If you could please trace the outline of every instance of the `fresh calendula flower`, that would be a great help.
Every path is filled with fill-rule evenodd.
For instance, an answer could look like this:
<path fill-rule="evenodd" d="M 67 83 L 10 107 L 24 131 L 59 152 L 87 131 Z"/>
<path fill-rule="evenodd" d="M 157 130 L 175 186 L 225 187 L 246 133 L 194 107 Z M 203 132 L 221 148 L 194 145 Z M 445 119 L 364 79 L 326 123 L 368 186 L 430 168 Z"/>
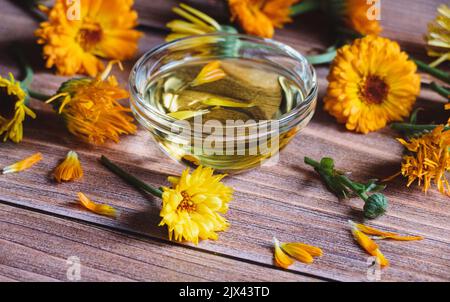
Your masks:
<path fill-rule="evenodd" d="M 121 105 L 117 100 L 129 98 L 129 93 L 119 85 L 115 77 L 109 75 L 114 62 L 110 62 L 102 74 L 94 78 L 88 78 L 72 79 L 62 84 L 56 95 L 47 101 L 47 103 L 53 103 L 55 109 L 64 119 L 68 129 L 71 133 L 87 142 L 94 144 L 102 144 L 108 139 L 118 142 L 121 134 L 134 134 L 137 128 L 133 123 L 134 119 L 129 115 L 130 109 Z"/>
<path fill-rule="evenodd" d="M 133 57 L 138 49 L 138 41 L 142 34 L 133 29 L 137 24 L 138 13 L 132 9 L 134 0 L 81 0 L 79 4 L 80 11 L 77 16 L 74 12 L 73 1 L 56 0 L 52 8 L 41 7 L 48 16 L 48 20 L 40 24 L 40 28 L 35 32 L 39 44 L 43 44 L 43 54 L 47 61 L 45 65 L 49 68 L 56 66 L 58 72 L 63 75 L 72 75 L 80 73 L 95 77 L 104 67 L 100 58 L 123 60 Z"/>
<path fill-rule="evenodd" d="M 423 238 L 424 237 L 418 236 L 403 236 L 396 233 L 382 231 L 378 229 L 368 226 L 361 224 L 354 223 L 352 222 L 355 227 L 359 230 L 367 235 L 371 235 L 373 239 L 390 239 L 398 241 L 411 241 L 422 240 Z"/>
<path fill-rule="evenodd" d="M 198 35 L 211 33 L 218 32 L 222 31 L 222 26 L 215 20 L 206 14 L 185 4 L 181 3 L 179 7 L 174 7 L 172 11 L 187 20 L 174 20 L 168 23 L 167 22 L 167 26 L 172 32 L 166 37 L 166 41 L 169 41 L 194 35 Z"/>
<path fill-rule="evenodd" d="M 180 177 L 169 177 L 168 179 L 172 184 L 172 188 L 163 187 L 161 217 L 160 226 L 168 225 L 169 239 L 173 239 L 180 242 L 184 240 L 198 244 L 199 239 L 203 240 L 208 239 L 216 240 L 218 236 L 217 232 L 227 230 L 229 223 L 220 214 L 225 214 L 228 210 L 228 204 L 232 199 L 233 189 L 223 184 L 221 181 L 226 175 L 213 175 L 214 170 L 210 168 L 200 166 L 190 174 L 190 170 L 186 169 Z"/>
<path fill-rule="evenodd" d="M 273 237 L 274 245 L 274 259 L 276 265 L 283 268 L 287 268 L 293 264 L 293 259 L 289 258 L 291 257 L 303 263 L 309 264 L 314 262 L 314 257 L 319 257 L 323 255 L 323 253 L 321 249 L 317 247 L 301 243 L 295 242 L 289 243 L 279 242 L 277 238 Z"/>
<path fill-rule="evenodd" d="M 338 123 L 344 123 L 348 130 L 365 133 L 383 128 L 389 122 L 401 120 L 410 115 L 412 109 L 420 90 L 420 77 L 417 73 L 417 66 L 411 61 L 406 53 L 401 51 L 400 46 L 395 42 L 385 38 L 373 36 L 367 36 L 363 38 L 355 40 L 352 45 L 347 45 L 338 50 L 337 55 L 332 64 L 328 78 L 329 84 L 326 97 L 324 99 L 324 109 L 337 119 Z"/>
<path fill-rule="evenodd" d="M 427 192 L 431 186 L 432 181 L 436 185 L 439 191 L 443 194 L 450 195 L 450 186 L 445 173 L 450 170 L 450 131 L 446 131 L 444 125 L 439 125 L 432 131 L 421 136 L 411 138 L 407 141 L 403 139 L 397 139 L 405 147 L 408 152 L 403 158 L 401 168 L 401 175 L 408 178 L 408 187 L 417 180 L 419 185 L 423 187 L 423 191 Z"/>
<path fill-rule="evenodd" d="M 59 183 L 64 182 L 72 181 L 80 179 L 83 175 L 83 171 L 77 153 L 73 151 L 69 151 L 66 157 L 56 168 L 54 172 L 54 177 Z"/>
<path fill-rule="evenodd" d="M 3 168 L 2 173 L 3 174 L 13 173 L 20 172 L 26 170 L 30 168 L 40 161 L 41 161 L 43 157 L 41 153 L 37 153 L 33 155 L 18 162 Z"/>
<path fill-rule="evenodd" d="M 192 82 L 190 85 L 193 87 L 199 86 L 208 83 L 214 82 L 222 79 L 227 76 L 226 75 L 226 74 L 220 67 L 221 62 L 217 60 L 209 63 L 204 66 L 197 76 Z"/>
<path fill-rule="evenodd" d="M 27 92 L 21 87 L 20 83 L 15 80 L 13 75 L 10 72 L 9 79 L 0 76 L 0 135 L 4 135 L 3 141 L 9 139 L 18 144 L 23 138 L 23 123 L 27 115 L 28 117 L 34 118 L 36 117 L 35 113 L 26 106 L 27 98 Z"/>
<path fill-rule="evenodd" d="M 117 210 L 114 208 L 108 205 L 103 204 L 99 204 L 92 201 L 84 194 L 80 192 L 78 194 L 79 202 L 87 209 L 97 214 L 112 217 L 114 218 L 117 217 Z"/>
<path fill-rule="evenodd" d="M 262 37 L 271 38 L 273 37 L 275 28 L 282 28 L 284 24 L 292 21 L 290 16 L 291 12 L 291 6 L 300 0 L 229 0 L 229 5 L 232 16 L 232 21 L 237 20 L 238 22 L 246 33 Z"/>
<path fill-rule="evenodd" d="M 379 263 L 382 267 L 390 265 L 389 264 L 389 262 L 381 252 L 379 249 L 378 245 L 368 236 L 363 232 L 359 230 L 355 223 L 351 221 L 349 221 L 350 228 L 354 238 L 358 243 L 366 252 L 375 257 L 378 259 Z"/>
<path fill-rule="evenodd" d="M 438 15 L 434 21 L 428 25 L 428 33 L 426 39 L 428 46 L 428 55 L 432 57 L 437 57 L 439 58 L 429 65 L 435 67 L 444 62 L 450 59 L 450 8 L 447 4 L 443 4 L 438 7 Z"/>

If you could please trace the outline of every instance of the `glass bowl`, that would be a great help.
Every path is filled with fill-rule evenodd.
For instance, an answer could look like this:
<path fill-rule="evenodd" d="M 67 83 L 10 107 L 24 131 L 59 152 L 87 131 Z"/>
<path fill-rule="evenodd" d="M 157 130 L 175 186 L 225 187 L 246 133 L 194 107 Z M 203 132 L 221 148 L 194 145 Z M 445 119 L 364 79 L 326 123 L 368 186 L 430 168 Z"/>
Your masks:
<path fill-rule="evenodd" d="M 138 122 L 149 131 L 162 150 L 172 158 L 185 164 L 208 166 L 227 173 L 242 171 L 262 165 L 275 165 L 279 157 L 279 151 L 287 145 L 297 133 L 309 123 L 315 111 L 318 89 L 316 74 L 314 69 L 302 55 L 287 45 L 268 39 L 263 39 L 245 35 L 218 33 L 184 38 L 160 45 L 149 51 L 140 58 L 133 68 L 130 76 L 131 108 Z M 233 73 L 228 81 L 204 84 L 211 92 L 234 97 L 248 93 L 253 99 L 248 101 L 257 101 L 259 108 L 263 108 L 266 103 L 272 106 L 274 101 L 279 109 L 267 113 L 265 118 L 246 119 L 241 121 L 233 115 L 226 121 L 203 121 L 201 114 L 186 120 L 175 119 L 161 108 L 160 101 L 167 98 L 168 74 L 176 76 L 178 70 L 200 70 L 198 66 L 217 61 Z M 170 97 L 177 96 L 177 91 L 170 87 Z M 219 105 L 210 110 L 221 109 Z M 270 91 L 273 95 L 267 96 Z"/>

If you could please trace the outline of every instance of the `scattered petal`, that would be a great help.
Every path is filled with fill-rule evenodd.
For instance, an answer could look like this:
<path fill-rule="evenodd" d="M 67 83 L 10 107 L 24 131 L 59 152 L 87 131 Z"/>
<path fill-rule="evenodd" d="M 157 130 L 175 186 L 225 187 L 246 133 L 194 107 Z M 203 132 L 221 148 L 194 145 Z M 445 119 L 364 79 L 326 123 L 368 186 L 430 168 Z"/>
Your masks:
<path fill-rule="evenodd" d="M 205 65 L 203 68 L 191 84 L 192 87 L 199 86 L 208 83 L 214 82 L 222 79 L 226 77 L 226 73 L 220 68 L 220 61 L 216 60 Z"/>
<path fill-rule="evenodd" d="M 116 218 L 117 216 L 117 210 L 111 206 L 102 204 L 98 204 L 92 201 L 82 193 L 80 192 L 79 191 L 78 196 L 80 201 L 83 206 L 87 209 L 97 214 L 111 217 Z"/>
<path fill-rule="evenodd" d="M 382 231 L 362 224 L 355 224 L 356 227 L 362 232 L 368 235 L 373 235 L 378 237 L 374 238 L 375 239 L 391 239 L 399 241 L 408 241 L 421 240 L 424 238 L 420 236 L 402 236 L 395 233 L 387 232 Z"/>
<path fill-rule="evenodd" d="M 275 238 L 274 239 L 274 260 L 276 265 L 282 268 L 286 269 L 294 263 L 294 260 L 291 258 L 285 253 L 283 251 L 280 246 L 280 242 Z"/>
<path fill-rule="evenodd" d="M 369 237 L 357 228 L 356 224 L 354 222 L 350 221 L 349 220 L 349 224 L 354 238 L 363 249 L 368 253 L 373 256 L 377 257 L 379 262 L 381 266 L 388 266 L 389 264 L 388 260 L 384 256 L 379 249 L 378 245 Z"/>
<path fill-rule="evenodd" d="M 41 153 L 37 153 L 23 160 L 11 165 L 4 168 L 3 169 L 2 173 L 4 174 L 20 172 L 30 168 L 37 163 L 43 159 L 41 158 L 43 158 Z"/>
<path fill-rule="evenodd" d="M 61 164 L 57 166 L 54 172 L 54 178 L 60 183 L 64 181 L 66 182 L 80 179 L 83 175 L 83 171 L 77 153 L 73 151 L 69 151 L 65 159 Z"/>

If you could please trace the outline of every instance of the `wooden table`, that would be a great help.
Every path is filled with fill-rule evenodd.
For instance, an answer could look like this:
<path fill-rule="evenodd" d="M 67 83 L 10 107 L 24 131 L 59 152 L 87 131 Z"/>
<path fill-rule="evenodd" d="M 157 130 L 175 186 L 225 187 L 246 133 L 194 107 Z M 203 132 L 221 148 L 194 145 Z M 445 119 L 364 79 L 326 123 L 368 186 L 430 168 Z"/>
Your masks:
<path fill-rule="evenodd" d="M 160 201 L 137 191 L 103 168 L 97 161 L 102 153 L 144 180 L 157 186 L 164 185 L 168 175 L 179 174 L 183 168 L 162 154 L 147 132 L 141 129 L 135 136 L 123 137 L 121 143 L 95 147 L 82 143 L 67 132 L 61 122 L 48 106 L 33 101 L 38 117 L 25 123 L 25 140 L 20 144 L 0 143 L 0 168 L 36 152 L 43 152 L 44 160 L 32 169 L 22 173 L 0 176 L 0 280 L 44 281 L 67 280 L 67 259 L 73 255 L 80 259 L 82 281 L 122 281 L 129 280 L 162 281 L 321 281 L 326 280 L 367 281 L 367 255 L 353 240 L 347 226 L 347 219 L 362 220 L 358 200 L 340 202 L 326 190 L 314 172 L 303 164 L 303 157 L 332 156 L 342 168 L 352 171 L 356 179 L 383 178 L 398 170 L 402 148 L 393 138 L 398 134 L 388 129 L 366 135 L 347 132 L 322 110 L 321 102 L 312 123 L 282 152 L 279 164 L 272 168 L 262 168 L 227 178 L 226 183 L 237 190 L 227 217 L 231 223 L 229 231 L 221 234 L 218 241 L 204 241 L 197 246 L 168 242 L 166 229 L 157 226 L 159 219 Z M 418 187 L 405 188 L 405 180 L 398 179 L 390 184 L 386 192 L 390 200 L 389 213 L 369 224 L 388 230 L 425 236 L 426 240 L 414 242 L 382 242 L 382 249 L 392 266 L 382 271 L 382 281 L 450 280 L 450 200 L 432 189 L 426 196 Z M 36 72 L 33 89 L 52 94 L 65 79 L 44 68 L 33 34 L 38 22 L 10 1 L 0 0 L 0 69 L 2 76 L 10 72 L 19 75 L 18 67 L 6 50 L 10 42 L 19 41 L 26 45 L 26 50 Z M 398 40 L 404 48 L 416 56 L 425 58 L 423 37 L 428 22 L 433 19 L 440 0 L 408 0 L 396 1 L 382 0 L 382 23 L 385 28 L 383 35 Z M 291 45 L 303 53 L 326 46 L 329 42 L 323 15 L 304 16 L 276 34 L 276 38 Z M 164 24 L 175 16 L 169 11 L 176 1 L 158 0 L 149 1 L 137 0 L 136 5 L 145 33 L 139 49 L 143 52 L 161 43 L 166 35 Z M 326 254 L 311 265 L 297 263 L 285 271 L 273 266 L 272 241 L 273 235 L 284 241 L 299 241 L 320 246 Z M 55 184 L 49 173 L 69 150 L 77 150 L 86 172 L 83 182 Z M 95 200 L 106 202 L 120 210 L 121 216 L 115 220 L 91 214 L 78 205 L 75 194 L 81 190 Z M 187 1 L 207 10 L 222 21 L 226 11 L 220 0 L 205 1 Z M 417 104 L 439 112 L 442 100 L 431 92 L 423 91 Z M 321 99 L 326 89 L 328 68 L 318 67 Z M 134 62 L 126 62 L 126 71 L 118 76 L 126 82 L 128 72 Z"/>

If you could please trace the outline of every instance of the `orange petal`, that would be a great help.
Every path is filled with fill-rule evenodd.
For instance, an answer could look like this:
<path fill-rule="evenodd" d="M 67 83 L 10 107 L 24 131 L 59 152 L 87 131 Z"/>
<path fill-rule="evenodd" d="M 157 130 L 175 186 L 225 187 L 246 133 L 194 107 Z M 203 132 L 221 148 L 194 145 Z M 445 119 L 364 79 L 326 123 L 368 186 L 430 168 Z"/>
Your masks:
<path fill-rule="evenodd" d="M 285 269 L 286 269 L 294 263 L 294 260 L 291 258 L 285 253 L 283 251 L 280 246 L 280 245 L 279 241 L 275 238 L 274 239 L 274 260 L 276 265 Z"/>
<path fill-rule="evenodd" d="M 381 252 L 379 249 L 377 249 L 375 255 L 372 256 L 378 257 L 377 258 L 381 266 L 384 267 L 389 265 L 389 262 Z"/>
<path fill-rule="evenodd" d="M 314 257 L 319 257 L 323 255 L 323 254 L 322 250 L 318 247 L 313 246 L 301 243 L 296 242 L 294 243 L 282 243 L 281 245 L 282 249 L 283 249 L 287 252 L 286 248 L 289 249 L 293 249 L 297 248 L 301 249 L 305 251 L 309 254 Z"/>
<path fill-rule="evenodd" d="M 372 235 L 381 237 L 378 239 L 391 239 L 401 241 L 408 241 L 421 240 L 424 238 L 420 236 L 402 236 L 395 233 L 382 231 L 362 224 L 355 224 L 358 229 L 359 230 L 368 235 Z"/>
<path fill-rule="evenodd" d="M 350 221 L 349 222 L 353 236 L 360 246 L 368 253 L 373 256 L 377 257 L 381 266 L 386 266 L 390 263 L 388 261 L 379 249 L 377 244 L 369 237 L 358 229 L 356 224 L 354 222 Z"/>
<path fill-rule="evenodd" d="M 313 258 L 307 251 L 303 249 L 299 246 L 294 243 L 288 244 L 290 243 L 281 243 L 281 248 L 289 255 L 299 261 L 305 263 L 313 263 L 314 259 Z"/>
<path fill-rule="evenodd" d="M 43 158 L 41 153 L 37 153 L 23 160 L 11 165 L 4 168 L 3 167 L 2 173 L 5 174 L 19 172 L 30 168 L 37 163 L 43 159 L 41 158 Z"/>
<path fill-rule="evenodd" d="M 54 172 L 54 177 L 58 182 L 67 181 L 72 181 L 80 179 L 83 175 L 83 171 L 77 153 L 73 151 L 69 151 L 64 161 L 59 164 L 56 168 Z"/>
<path fill-rule="evenodd" d="M 110 206 L 102 204 L 98 204 L 92 201 L 83 194 L 83 193 L 79 192 L 78 195 L 80 201 L 83 206 L 89 210 L 97 214 L 112 217 L 114 218 L 117 217 L 117 210 L 114 208 Z"/>
<path fill-rule="evenodd" d="M 226 75 L 224 71 L 220 68 L 220 61 L 217 60 L 209 63 L 203 67 L 203 68 L 198 75 L 191 84 L 193 87 L 212 82 L 217 81 L 224 78 Z"/>

